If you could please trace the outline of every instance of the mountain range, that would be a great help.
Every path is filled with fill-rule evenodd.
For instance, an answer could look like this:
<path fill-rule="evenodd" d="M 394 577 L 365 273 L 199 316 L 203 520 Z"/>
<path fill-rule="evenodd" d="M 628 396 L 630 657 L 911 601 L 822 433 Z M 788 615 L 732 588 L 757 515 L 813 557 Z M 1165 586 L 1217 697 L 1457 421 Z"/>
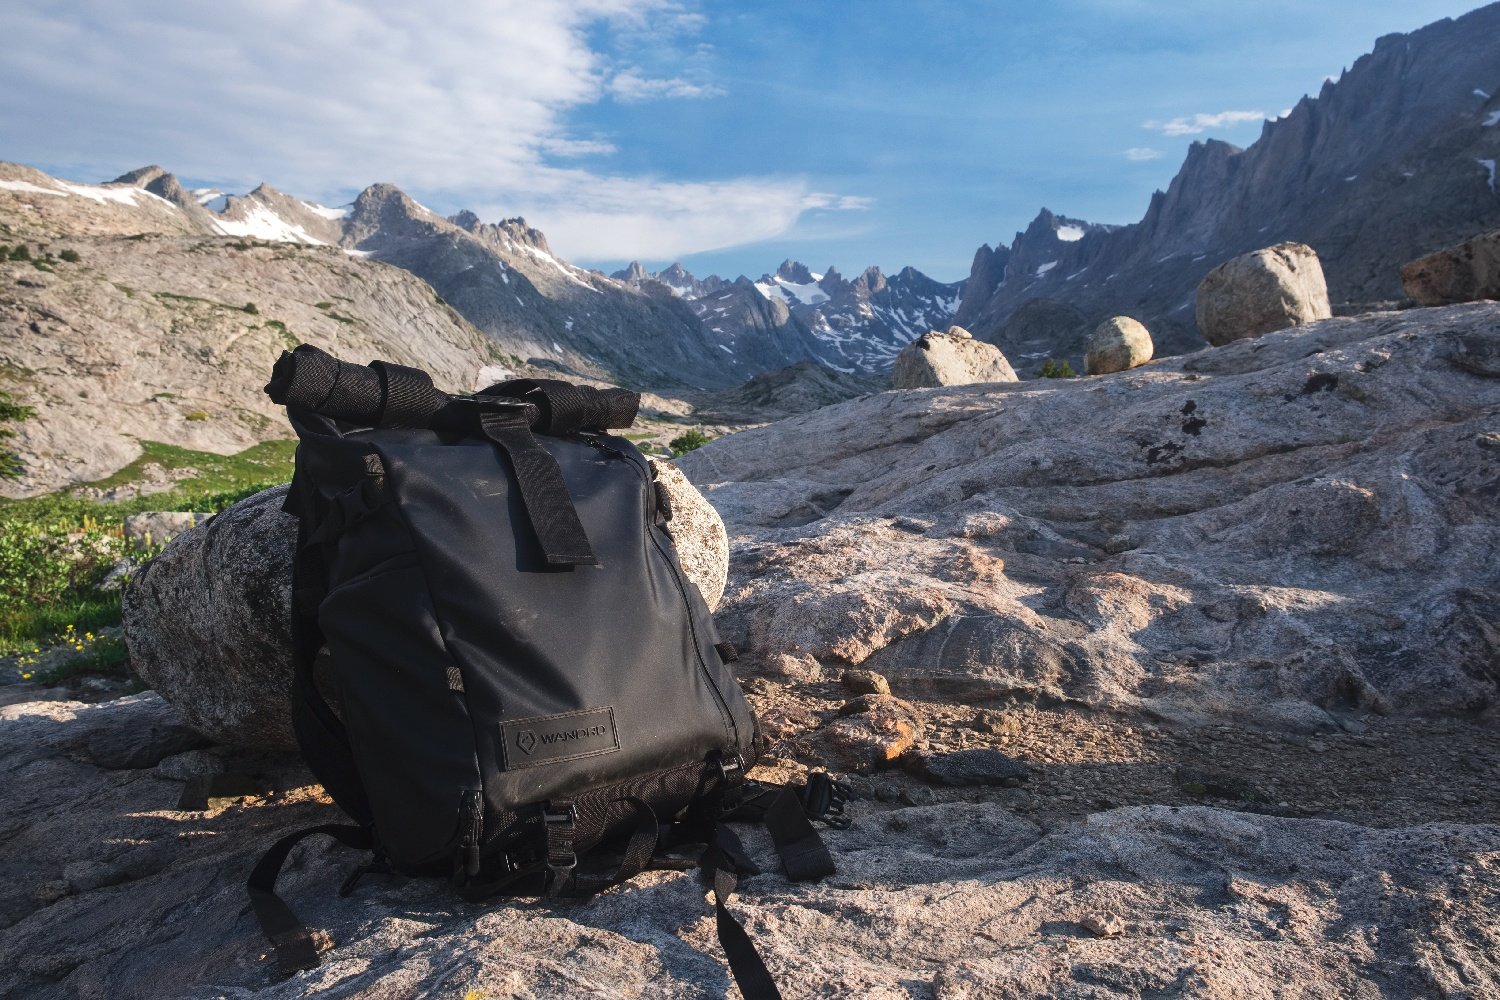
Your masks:
<path fill-rule="evenodd" d="M 1337 80 L 1330 80 L 1282 117 L 1264 124 L 1260 138 L 1245 150 L 1215 139 L 1194 143 L 1168 190 L 1155 192 L 1142 221 L 1126 226 L 1098 226 L 1043 211 L 1009 245 L 981 246 L 976 253 L 956 322 L 1001 347 L 1023 375 L 1034 373 L 1036 359 L 1064 355 L 1077 361 L 1092 326 L 1114 314 L 1131 315 L 1151 329 L 1159 354 L 1180 353 L 1204 346 L 1194 321 L 1194 291 L 1206 272 L 1230 257 L 1286 240 L 1308 243 L 1319 253 L 1335 307 L 1351 312 L 1402 299 L 1398 266 L 1434 249 L 1500 226 L 1500 200 L 1495 167 L 1500 149 L 1500 3 L 1411 32 L 1382 37 Z"/>
<path fill-rule="evenodd" d="M 1194 143 L 1177 175 L 1136 224 L 1102 225 L 1044 210 L 1008 244 L 980 246 L 966 281 L 944 285 L 909 267 L 889 276 L 872 267 L 851 278 L 790 260 L 759 278 L 696 277 L 679 263 L 652 274 L 638 263 L 612 276 L 570 264 L 552 252 L 544 235 L 518 217 L 487 223 L 468 211 L 443 218 L 388 183 L 369 186 L 349 205 L 328 208 L 261 185 L 243 196 L 187 187 L 161 167 L 144 167 L 102 184 L 74 183 L 18 164 L 0 163 L 0 244 L 15 252 L 0 267 L 0 386 L 40 414 L 20 427 L 17 447 L 32 470 L 17 488 L 28 492 L 105 475 L 140 454 L 139 439 L 223 452 L 276 435 L 276 414 L 257 395 L 265 370 L 281 348 L 304 340 L 366 360 L 379 356 L 432 369 L 449 389 L 467 389 L 510 372 L 547 373 L 658 392 L 657 404 L 681 416 L 699 404 L 718 421 L 757 420 L 877 389 L 895 354 L 912 338 L 955 322 L 1001 347 L 1023 378 L 1051 357 L 1080 362 L 1092 326 L 1111 315 L 1132 315 L 1151 328 L 1159 355 L 1202 347 L 1193 319 L 1194 289 L 1208 269 L 1237 254 L 1285 240 L 1306 241 L 1320 253 L 1336 309 L 1349 313 L 1400 304 L 1399 265 L 1428 251 L 1500 226 L 1500 45 L 1500 3 L 1461 16 L 1380 40 L 1341 77 L 1276 120 L 1245 150 L 1216 140 Z"/>
<path fill-rule="evenodd" d="M 678 263 L 652 275 L 637 262 L 611 276 L 639 288 L 662 287 L 687 302 L 702 323 L 725 341 L 725 350 L 735 359 L 770 371 L 789 362 L 812 360 L 845 374 L 884 373 L 904 345 L 932 329 L 943 329 L 953 321 L 963 294 L 964 282 L 940 283 L 909 266 L 889 278 L 877 267 L 868 267 L 852 280 L 845 279 L 834 266 L 816 274 L 803 263 L 788 259 L 775 271 L 755 280 L 742 276 L 730 282 L 716 275 L 700 280 Z"/>

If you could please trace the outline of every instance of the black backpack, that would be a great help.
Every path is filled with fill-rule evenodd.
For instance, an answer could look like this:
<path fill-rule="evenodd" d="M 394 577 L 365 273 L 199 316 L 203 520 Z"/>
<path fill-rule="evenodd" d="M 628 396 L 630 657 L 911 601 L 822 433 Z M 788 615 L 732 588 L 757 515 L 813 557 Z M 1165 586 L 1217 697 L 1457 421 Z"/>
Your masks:
<path fill-rule="evenodd" d="M 293 727 L 310 768 L 355 825 L 328 824 L 290 834 L 271 848 L 248 879 L 252 907 L 286 972 L 318 965 L 316 939 L 274 892 L 275 880 L 297 840 L 319 832 L 374 855 L 343 887 L 372 872 L 444 876 L 469 900 L 504 894 L 579 897 L 615 886 L 647 868 L 699 866 L 715 894 L 719 937 L 745 997 L 780 996 L 744 931 L 723 904 L 740 876 L 756 871 L 723 819 L 762 819 L 770 830 L 790 879 L 818 879 L 834 869 L 811 819 L 842 826 L 846 788 L 817 773 L 803 786 L 765 788 L 744 780 L 761 749 L 756 719 L 725 660 L 733 660 L 696 586 L 684 575 L 667 526 L 672 512 L 650 464 L 628 440 L 605 432 L 634 422 L 638 395 L 547 380 L 512 380 L 467 397 L 444 394 L 419 370 L 383 362 L 353 366 L 306 344 L 280 357 L 265 391 L 286 409 L 300 440 L 286 508 L 300 523 L 293 584 Z"/>

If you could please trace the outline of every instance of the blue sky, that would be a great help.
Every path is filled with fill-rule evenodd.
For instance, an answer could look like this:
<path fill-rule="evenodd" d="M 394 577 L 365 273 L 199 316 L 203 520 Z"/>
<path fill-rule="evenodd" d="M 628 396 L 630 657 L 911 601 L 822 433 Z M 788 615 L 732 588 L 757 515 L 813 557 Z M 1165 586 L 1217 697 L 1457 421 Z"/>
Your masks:
<path fill-rule="evenodd" d="M 787 256 L 852 274 L 870 263 L 891 271 L 909 263 L 944 281 L 962 278 L 979 243 L 1010 240 L 1041 208 L 1097 222 L 1130 223 L 1173 175 L 1190 141 L 1211 137 L 1248 145 L 1261 126 L 1371 48 L 1376 37 L 1463 13 L 1475 4 L 1414 0 L 1335 3 L 1079 0 L 1044 3 L 693 3 L 668 0 L 497 1 L 428 12 L 394 0 L 230 0 L 212 7 L 145 0 L 75 0 L 67 4 L 9 4 L 0 13 L 10 79 L 27 82 L 0 92 L 0 155 L 74 179 L 96 180 L 156 161 L 191 182 L 242 192 L 262 180 L 300 196 L 339 205 L 370 182 L 392 181 L 437 211 L 471 207 L 487 220 L 521 213 L 546 232 L 559 255 L 609 270 L 636 256 L 654 268 L 679 258 L 694 272 L 759 275 Z"/>

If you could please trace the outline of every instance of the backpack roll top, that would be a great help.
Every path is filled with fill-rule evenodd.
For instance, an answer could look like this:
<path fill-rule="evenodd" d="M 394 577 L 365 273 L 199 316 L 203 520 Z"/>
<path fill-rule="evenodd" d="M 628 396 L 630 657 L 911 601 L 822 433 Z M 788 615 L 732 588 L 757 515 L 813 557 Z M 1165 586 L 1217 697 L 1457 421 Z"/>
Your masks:
<path fill-rule="evenodd" d="M 547 862 L 556 875 L 565 858 L 602 844 L 643 841 L 648 819 L 665 826 L 738 783 L 756 755 L 756 721 L 719 651 L 711 616 L 682 567 L 662 517 L 648 462 L 628 440 L 605 432 L 634 420 L 635 394 L 542 380 L 501 383 L 474 397 L 447 397 L 420 372 L 390 364 L 348 365 L 307 346 L 282 357 L 267 392 L 285 404 L 300 440 L 287 507 L 302 523 L 296 573 L 299 662 L 315 658 L 296 711 L 317 717 L 320 692 L 331 695 L 348 750 L 323 737 L 304 749 L 316 773 L 356 773 L 375 842 L 392 868 L 419 873 L 453 872 L 482 883 Z M 349 797 L 324 780 L 342 806 Z"/>

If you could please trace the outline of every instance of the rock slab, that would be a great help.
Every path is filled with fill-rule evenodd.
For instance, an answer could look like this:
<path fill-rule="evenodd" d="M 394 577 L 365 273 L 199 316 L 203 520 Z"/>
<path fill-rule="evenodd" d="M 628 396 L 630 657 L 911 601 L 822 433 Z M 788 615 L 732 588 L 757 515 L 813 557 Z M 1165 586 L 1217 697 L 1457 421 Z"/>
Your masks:
<path fill-rule="evenodd" d="M 203 524 L 182 533 L 131 578 L 122 603 L 124 635 L 136 672 L 180 711 L 186 723 L 218 744 L 275 749 L 296 749 L 287 700 L 291 677 L 291 571 L 297 532 L 296 519 L 280 510 L 288 489 L 284 484 L 243 500 Z M 711 609 L 717 605 L 724 590 L 728 561 L 727 533 L 718 514 L 674 466 L 659 462 L 656 476 L 673 509 L 671 529 L 687 577 L 699 587 Z"/>
<path fill-rule="evenodd" d="M 1017 386 L 966 386 L 868 397 L 715 441 L 678 463 L 723 514 L 732 536 L 731 583 L 718 616 L 721 632 L 741 650 L 740 671 L 812 679 L 854 668 L 880 672 L 903 697 L 949 701 L 1060 700 L 1172 720 L 1238 719 L 1288 733 L 1331 731 L 1367 712 L 1481 714 L 1500 704 L 1500 490 L 1500 304 L 1475 304 L 1325 320 L 1096 380 L 1033 380 Z"/>
<path fill-rule="evenodd" d="M 823 832 L 838 871 L 819 883 L 788 884 L 762 830 L 737 827 L 763 873 L 745 878 L 730 902 L 789 1000 L 825 996 L 1009 1000 L 1162 996 L 1233 1000 L 1255 997 L 1491 997 L 1500 995 L 1500 954 L 1494 946 L 1493 898 L 1500 893 L 1500 830 L 1493 826 L 1436 823 L 1392 830 L 1201 808 L 1133 807 L 1102 812 L 1048 834 L 993 801 L 891 808 L 857 800 L 849 829 Z M 368 878 L 347 898 L 336 892 L 362 856 L 310 840 L 296 849 L 278 887 L 293 910 L 334 942 L 318 968 L 283 979 L 245 901 L 245 875 L 272 841 L 302 827 L 342 819 L 294 763 L 270 768 L 277 791 L 196 810 L 177 808 L 184 783 L 136 771 L 107 771 L 69 750 L 97 729 L 149 724 L 166 708 L 154 693 L 99 704 L 31 703 L 0 708 L 0 771 L 27 777 L 0 785 L 0 845 L 7 871 L 0 893 L 0 995 L 54 1000 L 100 996 L 130 1000 L 175 996 L 290 1000 L 313 995 L 543 997 L 578 995 L 580 983 L 607 983 L 607 995 L 691 1000 L 728 995 L 731 988 L 703 886 L 692 872 L 653 872 L 584 902 L 501 898 L 482 905 L 462 902 L 443 879 Z"/>
<path fill-rule="evenodd" d="M 994 345 L 975 340 L 963 327 L 952 326 L 945 332 L 932 331 L 912 342 L 897 355 L 892 371 L 892 387 L 898 389 L 927 388 L 949 385 L 994 382 L 1016 382 L 1019 378 L 1001 351 Z"/>
<path fill-rule="evenodd" d="M 1200 333 L 1215 346 L 1330 317 L 1331 311 L 1325 279 L 1317 253 L 1306 244 L 1287 242 L 1230 259 L 1208 273 L 1197 287 L 1195 316 Z"/>
<path fill-rule="evenodd" d="M 1128 316 L 1116 316 L 1105 320 L 1096 327 L 1086 345 L 1085 375 L 1109 374 L 1130 369 L 1146 363 L 1152 359 L 1154 348 L 1149 330 L 1138 321 Z"/>
<path fill-rule="evenodd" d="M 1500 299 L 1500 229 L 1474 237 L 1458 245 L 1442 249 L 1406 264 L 1401 269 L 1402 286 L 1405 293 L 1423 306 L 1439 306 L 1486 299 Z"/>

